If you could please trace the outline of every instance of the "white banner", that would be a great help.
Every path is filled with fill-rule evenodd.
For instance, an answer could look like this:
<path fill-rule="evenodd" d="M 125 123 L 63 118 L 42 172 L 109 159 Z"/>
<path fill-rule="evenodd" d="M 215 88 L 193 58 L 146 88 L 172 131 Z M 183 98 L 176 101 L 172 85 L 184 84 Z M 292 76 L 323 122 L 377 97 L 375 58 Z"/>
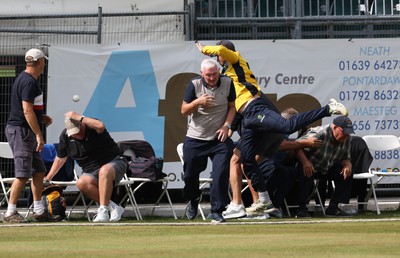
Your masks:
<path fill-rule="evenodd" d="M 180 113 L 183 93 L 188 81 L 199 73 L 201 60 L 207 57 L 199 53 L 193 41 L 179 43 L 155 43 L 120 45 L 63 45 L 49 47 L 49 62 L 48 113 L 54 118 L 54 124 L 48 128 L 48 142 L 58 142 L 58 137 L 64 126 L 63 121 L 63 114 L 72 110 L 103 120 L 115 140 L 146 139 L 154 148 L 157 155 L 165 158 L 165 172 L 175 176 L 175 180 L 169 186 L 173 188 L 180 188 L 184 185 L 181 180 L 182 167 L 176 154 L 176 145 L 184 139 L 186 122 Z M 399 124 L 399 92 L 400 48 L 398 39 L 341 39 L 327 40 L 318 40 L 234 41 L 237 50 L 245 57 L 257 78 L 262 89 L 277 105 L 280 109 L 291 106 L 301 111 L 326 105 L 331 97 L 343 103 L 348 107 L 356 135 L 377 134 L 398 134 Z M 374 166 L 398 169 L 398 150 L 390 153 L 374 153 Z M 80 95 L 80 102 L 72 102 L 72 95 Z M 322 119 L 322 124 L 331 123 L 333 118 Z M 215 42 L 201 42 L 205 44 L 215 44 Z M 209 167 L 203 176 L 210 173 Z"/>

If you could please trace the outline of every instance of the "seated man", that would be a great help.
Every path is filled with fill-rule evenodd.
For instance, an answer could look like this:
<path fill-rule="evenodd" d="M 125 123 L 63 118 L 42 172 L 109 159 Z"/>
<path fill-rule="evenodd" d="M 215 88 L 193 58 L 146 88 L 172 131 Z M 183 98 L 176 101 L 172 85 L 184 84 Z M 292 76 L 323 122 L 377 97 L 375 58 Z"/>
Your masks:
<path fill-rule="evenodd" d="M 300 149 L 296 151 L 300 163 L 298 164 L 299 174 L 299 184 L 301 188 L 299 195 L 300 199 L 300 207 L 296 217 L 311 217 L 306 205 L 308 204 L 310 191 L 312 187 L 314 179 L 326 178 L 335 182 L 335 190 L 331 197 L 329 206 L 324 213 L 328 216 L 348 216 L 347 213 L 339 209 L 339 203 L 348 203 L 350 199 L 352 166 L 350 159 L 350 134 L 354 133 L 351 120 L 345 116 L 339 116 L 333 120 L 332 124 L 312 128 L 303 136 L 298 139 L 298 141 L 312 137 L 316 137 L 324 142 L 322 147 L 317 149 Z M 339 169 L 334 167 L 340 165 Z"/>
<path fill-rule="evenodd" d="M 127 169 L 127 161 L 120 153 L 120 149 L 108 133 L 102 121 L 81 115 L 73 111 L 71 111 L 65 114 L 65 129 L 61 132 L 59 147 L 57 156 L 45 180 L 51 180 L 64 164 L 70 155 L 82 168 L 83 172 L 77 183 L 78 189 L 86 196 L 100 204 L 97 214 L 92 222 L 102 222 L 119 221 L 125 209 L 111 201 L 111 196 L 114 188 L 123 177 Z"/>

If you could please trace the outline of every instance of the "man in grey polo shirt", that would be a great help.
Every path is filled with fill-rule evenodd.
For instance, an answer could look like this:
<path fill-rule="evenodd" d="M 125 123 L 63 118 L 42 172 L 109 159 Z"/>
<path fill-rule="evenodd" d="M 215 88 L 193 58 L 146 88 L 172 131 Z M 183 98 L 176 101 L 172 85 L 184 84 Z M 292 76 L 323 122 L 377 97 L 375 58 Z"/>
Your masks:
<path fill-rule="evenodd" d="M 229 201 L 228 193 L 229 177 L 229 161 L 231 157 L 233 148 L 233 141 L 228 137 L 228 133 L 235 114 L 234 102 L 236 97 L 234 86 L 230 77 L 220 75 L 218 64 L 215 60 L 208 58 L 201 63 L 201 77 L 197 77 L 190 81 L 185 92 L 181 110 L 182 116 L 189 116 L 188 127 L 183 149 L 184 163 L 184 179 L 185 185 L 183 191 L 184 198 L 190 201 L 186 216 L 192 220 L 197 216 L 198 204 L 200 200 L 199 179 L 199 174 L 206 168 L 209 157 L 212 162 L 212 172 L 211 176 L 213 181 L 210 191 L 211 205 L 211 213 L 209 216 L 213 221 L 220 222 L 224 221 L 222 214 Z"/>

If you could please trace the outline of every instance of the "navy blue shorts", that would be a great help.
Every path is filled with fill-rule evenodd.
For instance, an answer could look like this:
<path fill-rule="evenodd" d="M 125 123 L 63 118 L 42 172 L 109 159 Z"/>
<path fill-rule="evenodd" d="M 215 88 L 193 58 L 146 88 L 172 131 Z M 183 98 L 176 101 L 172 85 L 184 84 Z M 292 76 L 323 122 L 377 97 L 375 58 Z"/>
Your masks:
<path fill-rule="evenodd" d="M 6 136 L 9 143 L 13 152 L 14 157 L 15 173 L 15 177 L 31 178 L 33 173 L 43 173 L 47 172 L 46 168 L 40 153 L 36 151 L 37 144 L 36 137 L 32 130 L 28 128 L 18 126 L 6 125 Z"/>

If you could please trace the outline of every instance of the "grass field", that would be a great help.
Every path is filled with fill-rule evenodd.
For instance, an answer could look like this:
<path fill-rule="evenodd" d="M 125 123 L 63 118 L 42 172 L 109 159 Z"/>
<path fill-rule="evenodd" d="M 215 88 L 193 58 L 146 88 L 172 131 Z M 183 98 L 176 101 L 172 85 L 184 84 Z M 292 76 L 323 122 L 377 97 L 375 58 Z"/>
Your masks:
<path fill-rule="evenodd" d="M 400 214 L 393 212 L 376 218 L 372 215 L 348 219 L 332 219 L 320 218 L 306 220 L 288 219 L 272 219 L 261 221 L 250 221 L 232 220 L 227 223 L 215 225 L 199 220 L 190 223 L 186 220 L 175 220 L 159 218 L 150 218 L 142 222 L 131 220 L 125 220 L 119 223 L 109 224 L 97 224 L 80 221 L 53 223 L 30 223 L 23 225 L 0 224 L 0 257 L 400 257 Z"/>

